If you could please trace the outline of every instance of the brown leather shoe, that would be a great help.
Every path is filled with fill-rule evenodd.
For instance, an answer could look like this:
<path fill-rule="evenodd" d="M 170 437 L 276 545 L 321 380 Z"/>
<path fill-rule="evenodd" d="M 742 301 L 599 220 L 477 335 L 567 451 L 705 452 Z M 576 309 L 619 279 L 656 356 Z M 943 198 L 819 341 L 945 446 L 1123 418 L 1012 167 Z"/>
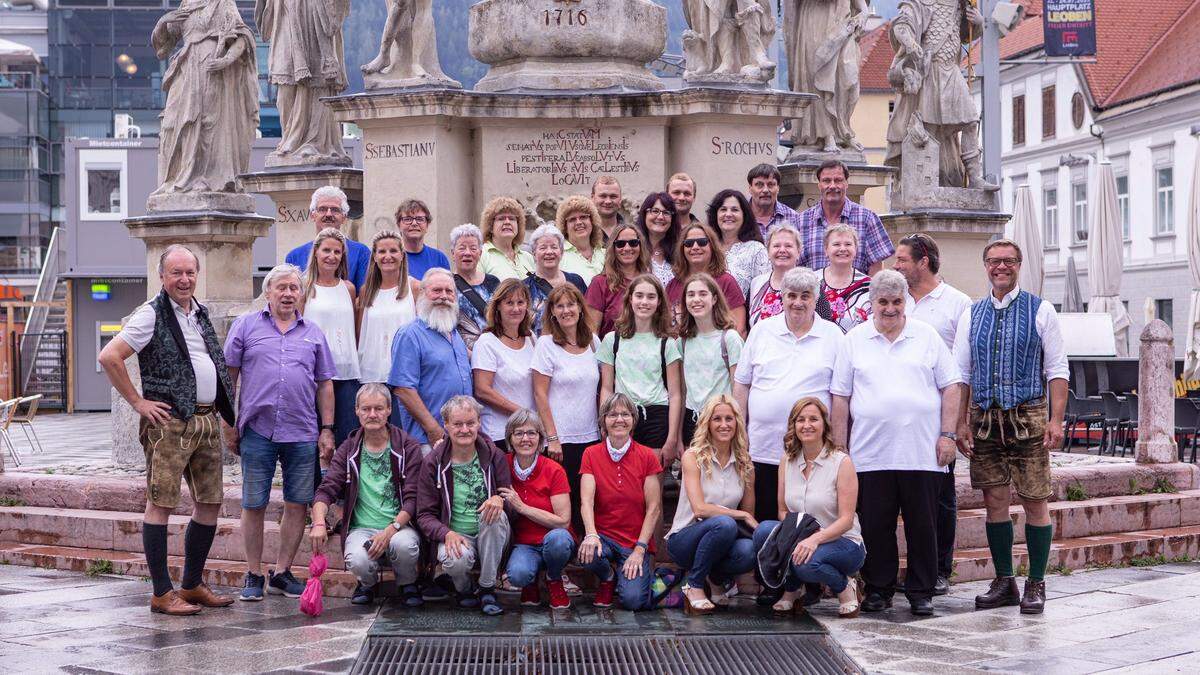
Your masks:
<path fill-rule="evenodd" d="M 173 590 L 161 596 L 153 596 L 150 605 L 151 612 L 175 616 L 180 616 L 193 615 L 199 613 L 202 609 L 199 605 L 192 604 L 182 599 L 176 591 Z"/>
<path fill-rule="evenodd" d="M 991 609 L 1006 606 L 1013 606 L 1022 603 L 1015 578 L 1010 576 L 996 578 L 992 581 L 988 591 L 975 597 L 975 603 L 976 609 Z"/>
<path fill-rule="evenodd" d="M 1044 612 L 1045 598 L 1045 580 L 1039 580 L 1027 579 L 1024 588 L 1024 592 L 1020 601 L 1020 613 L 1025 614 L 1040 614 Z"/>
<path fill-rule="evenodd" d="M 196 587 L 192 589 L 180 589 L 176 592 L 180 598 L 189 603 L 205 607 L 225 607 L 234 603 L 234 597 L 219 595 L 213 592 L 205 583 L 201 583 Z"/>

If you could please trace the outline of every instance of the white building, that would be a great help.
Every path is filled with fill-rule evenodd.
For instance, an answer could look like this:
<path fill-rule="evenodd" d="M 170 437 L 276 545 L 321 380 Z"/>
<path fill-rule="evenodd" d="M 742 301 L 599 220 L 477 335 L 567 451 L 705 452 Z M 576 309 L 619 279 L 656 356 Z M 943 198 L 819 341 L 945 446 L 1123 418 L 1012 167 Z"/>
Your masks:
<path fill-rule="evenodd" d="M 1086 241 L 1099 159 L 1113 162 L 1125 240 L 1125 262 L 1121 293 L 1132 318 L 1130 353 L 1136 354 L 1138 338 L 1145 322 L 1143 308 L 1148 298 L 1154 303 L 1158 316 L 1174 327 L 1176 354 L 1182 356 L 1191 283 L 1187 262 L 1186 215 L 1200 123 L 1200 3 L 1193 0 L 1162 0 L 1151 6 L 1132 0 L 1096 0 L 1097 62 L 1085 64 L 1042 63 L 1041 0 L 1033 0 L 1029 6 L 1031 16 L 1001 41 L 1003 207 L 1011 212 L 1017 186 L 1028 183 L 1042 226 L 1046 272 L 1044 296 L 1057 305 L 1062 302 L 1066 261 L 1074 255 L 1084 299 L 1089 298 Z"/>

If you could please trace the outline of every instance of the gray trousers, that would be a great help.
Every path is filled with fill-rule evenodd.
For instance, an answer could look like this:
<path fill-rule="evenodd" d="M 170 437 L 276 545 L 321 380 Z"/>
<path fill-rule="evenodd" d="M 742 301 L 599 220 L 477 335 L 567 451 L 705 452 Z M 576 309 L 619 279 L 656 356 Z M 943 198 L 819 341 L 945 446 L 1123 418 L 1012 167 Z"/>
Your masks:
<path fill-rule="evenodd" d="M 380 557 L 373 560 L 369 557 L 365 544 L 382 530 L 367 528 L 356 528 L 351 530 L 346 537 L 344 555 L 346 569 L 352 573 L 363 587 L 368 588 L 372 587 L 378 582 L 380 565 L 385 559 L 393 570 L 397 584 L 401 586 L 415 583 L 417 579 L 420 548 L 420 538 L 415 528 L 408 524 L 393 535 L 386 550 Z"/>
<path fill-rule="evenodd" d="M 461 535 L 467 540 L 460 557 L 454 558 L 449 555 L 445 542 L 438 545 L 438 560 L 446 574 L 451 578 L 457 591 L 461 593 L 468 592 L 472 586 L 470 574 L 478 559 L 480 568 L 479 585 L 486 587 L 495 587 L 499 565 L 510 536 L 510 526 L 506 513 L 501 513 L 499 518 L 491 524 L 480 523 L 480 529 L 476 536 Z"/>

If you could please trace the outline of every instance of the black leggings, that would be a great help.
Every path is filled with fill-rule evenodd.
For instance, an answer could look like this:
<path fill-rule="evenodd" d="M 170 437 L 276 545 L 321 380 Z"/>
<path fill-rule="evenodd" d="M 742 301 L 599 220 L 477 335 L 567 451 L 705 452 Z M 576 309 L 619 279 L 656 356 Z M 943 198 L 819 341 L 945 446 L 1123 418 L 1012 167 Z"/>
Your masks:
<path fill-rule="evenodd" d="M 779 469 L 778 465 L 768 464 L 753 461 L 755 486 L 755 519 L 760 522 L 778 519 L 778 475 Z"/>
<path fill-rule="evenodd" d="M 570 489 L 571 511 L 571 519 L 574 531 L 581 537 L 584 531 L 580 507 L 580 471 L 582 457 L 585 449 L 599 441 L 593 441 L 589 443 L 561 443 L 563 455 L 562 465 L 566 473 Z"/>

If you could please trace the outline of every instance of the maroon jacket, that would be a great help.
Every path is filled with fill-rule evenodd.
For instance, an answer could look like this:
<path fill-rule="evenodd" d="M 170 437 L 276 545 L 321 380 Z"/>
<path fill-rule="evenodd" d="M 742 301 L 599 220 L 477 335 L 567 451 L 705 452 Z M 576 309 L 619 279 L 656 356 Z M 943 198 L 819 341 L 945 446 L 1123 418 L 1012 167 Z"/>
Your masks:
<path fill-rule="evenodd" d="M 334 532 L 344 538 L 348 533 L 359 492 L 363 430 L 359 427 L 335 451 L 329 467 L 313 500 L 330 505 L 342 497 L 345 502 L 341 520 L 335 525 Z M 423 462 L 419 443 L 398 427 L 387 423 L 387 430 L 390 436 L 392 481 L 401 503 L 401 510 L 409 513 L 414 528 L 417 509 L 417 481 Z"/>
<path fill-rule="evenodd" d="M 421 532 L 432 542 L 443 542 L 450 529 L 449 525 L 453 490 L 453 472 L 451 468 L 451 444 L 444 437 L 433 449 L 424 462 L 417 488 L 417 522 Z M 499 487 L 511 487 L 511 471 L 506 455 L 491 442 L 481 432 L 477 437 L 475 445 L 489 495 L 497 495 Z"/>

